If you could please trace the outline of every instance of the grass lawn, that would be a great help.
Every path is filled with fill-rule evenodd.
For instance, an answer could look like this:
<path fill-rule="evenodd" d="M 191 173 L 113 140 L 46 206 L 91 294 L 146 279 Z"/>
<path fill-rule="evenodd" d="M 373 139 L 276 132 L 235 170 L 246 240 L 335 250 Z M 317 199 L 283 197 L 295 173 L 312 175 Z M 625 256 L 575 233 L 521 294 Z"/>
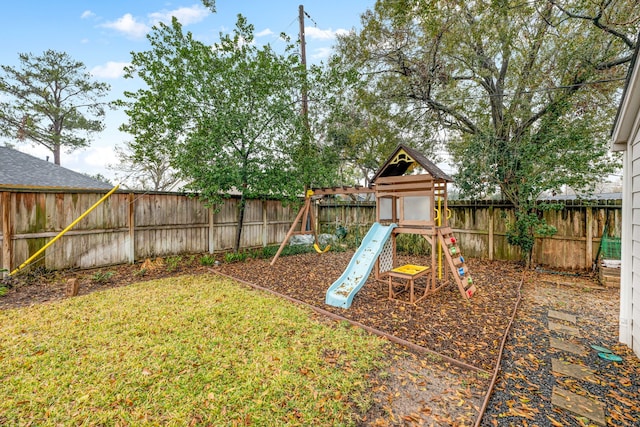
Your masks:
<path fill-rule="evenodd" d="M 367 374 L 383 365 L 385 341 L 344 324 L 317 321 L 312 313 L 286 302 L 221 279 L 207 276 L 184 276 L 137 284 L 34 307 L 0 311 L 0 425 L 235 425 L 354 425 L 354 413 L 366 410 L 369 404 Z"/>

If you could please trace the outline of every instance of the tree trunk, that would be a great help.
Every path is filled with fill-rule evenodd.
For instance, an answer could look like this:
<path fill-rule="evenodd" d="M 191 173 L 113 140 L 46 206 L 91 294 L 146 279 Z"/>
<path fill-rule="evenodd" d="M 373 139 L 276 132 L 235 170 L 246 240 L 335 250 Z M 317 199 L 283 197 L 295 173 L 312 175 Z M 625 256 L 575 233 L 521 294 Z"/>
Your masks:
<path fill-rule="evenodd" d="M 234 246 L 234 252 L 238 253 L 240 246 L 241 238 L 245 209 L 245 205 L 246 201 L 244 193 L 241 196 L 238 208 L 238 214 L 237 223 L 236 236 Z"/>
<path fill-rule="evenodd" d="M 61 164 L 60 151 L 60 146 L 55 144 L 53 152 L 54 156 L 54 164 L 59 165 Z"/>

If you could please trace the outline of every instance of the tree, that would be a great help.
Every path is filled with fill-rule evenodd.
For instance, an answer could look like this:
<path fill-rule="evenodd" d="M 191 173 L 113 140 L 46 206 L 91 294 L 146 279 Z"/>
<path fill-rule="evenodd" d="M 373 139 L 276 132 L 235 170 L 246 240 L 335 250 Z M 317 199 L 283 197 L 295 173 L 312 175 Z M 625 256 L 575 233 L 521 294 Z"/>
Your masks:
<path fill-rule="evenodd" d="M 173 191 L 181 182 L 177 172 L 171 165 L 171 159 L 158 153 L 151 158 L 142 159 L 137 157 L 130 143 L 126 143 L 124 147 L 115 146 L 115 151 L 118 158 L 118 164 L 114 165 L 108 165 L 110 169 L 116 171 L 116 176 L 120 182 L 129 188 L 134 189 L 156 191 Z"/>
<path fill-rule="evenodd" d="M 449 152 L 457 169 L 457 184 L 465 196 L 497 193 L 515 205 L 516 217 L 509 225 L 509 241 L 521 247 L 524 258 L 529 262 L 536 233 L 553 233 L 538 211 L 537 198 L 545 190 L 557 190 L 566 185 L 586 191 L 615 168 L 615 161 L 608 154 L 608 130 L 615 114 L 615 97 L 622 84 L 634 42 L 639 13 L 632 3 L 622 0 L 587 1 L 583 0 L 535 2 L 451 0 L 447 1 L 379 0 L 373 10 L 363 14 L 363 31 L 340 38 L 337 57 L 344 63 L 353 64 L 381 102 L 387 102 L 389 110 L 400 102 L 412 104 L 415 111 L 447 135 Z"/>
<path fill-rule="evenodd" d="M 295 199 L 303 190 L 304 183 L 322 179 L 319 154 L 323 153 L 311 144 L 302 144 L 307 129 L 300 113 L 300 89 L 306 74 L 292 45 L 286 46 L 284 54 L 278 54 L 268 45 L 260 47 L 253 43 L 253 27 L 240 15 L 233 34 L 221 35 L 220 41 L 212 47 L 194 39 L 191 33 L 183 33 L 180 23 L 175 19 L 168 25 L 161 23 L 148 35 L 152 50 L 133 54 L 132 65 L 127 71 L 128 77 L 139 76 L 149 87 L 125 95 L 134 102 L 127 103 L 129 120 L 122 128 L 135 136 L 131 146 L 139 159 L 148 159 L 163 153 L 167 155 L 186 183 L 187 189 L 194 190 L 211 205 L 218 205 L 233 192 L 240 195 L 235 250 L 239 248 L 246 200 L 250 197 L 271 197 L 281 199 Z"/>
<path fill-rule="evenodd" d="M 434 158 L 441 145 L 434 137 L 435 132 L 430 123 L 424 120 L 421 113 L 414 110 L 412 105 L 394 95 L 392 103 L 379 97 L 390 95 L 377 85 L 381 82 L 376 79 L 371 79 L 365 74 L 354 73 L 351 55 L 333 55 L 328 65 L 330 83 L 325 85 L 332 90 L 323 108 L 325 112 L 322 120 L 327 139 L 333 151 L 339 154 L 341 162 L 341 171 L 356 170 L 367 186 L 382 162 L 386 159 L 399 143 L 404 143 Z M 343 39 L 342 47 L 346 46 Z"/>
<path fill-rule="evenodd" d="M 110 86 L 102 82 L 92 81 L 90 73 L 86 73 L 84 63 L 74 60 L 66 53 L 47 50 L 40 57 L 25 53 L 19 54 L 20 67 L 3 65 L 4 76 L 0 76 L 0 90 L 7 98 L 0 101 L 0 134 L 7 137 L 29 141 L 44 146 L 53 153 L 55 164 L 60 165 L 60 151 L 63 146 L 70 151 L 89 146 L 90 134 L 103 130 L 104 109 L 107 104 L 99 100 L 110 91 Z"/>

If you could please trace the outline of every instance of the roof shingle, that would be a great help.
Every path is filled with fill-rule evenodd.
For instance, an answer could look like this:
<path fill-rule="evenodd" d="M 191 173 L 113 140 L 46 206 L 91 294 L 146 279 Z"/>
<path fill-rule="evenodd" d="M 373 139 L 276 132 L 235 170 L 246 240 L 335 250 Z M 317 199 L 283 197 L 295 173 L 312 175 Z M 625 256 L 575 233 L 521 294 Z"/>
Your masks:
<path fill-rule="evenodd" d="M 111 185 L 46 161 L 37 158 L 8 147 L 0 147 L 0 188 L 23 188 L 46 189 L 70 188 L 77 189 L 112 189 Z"/>

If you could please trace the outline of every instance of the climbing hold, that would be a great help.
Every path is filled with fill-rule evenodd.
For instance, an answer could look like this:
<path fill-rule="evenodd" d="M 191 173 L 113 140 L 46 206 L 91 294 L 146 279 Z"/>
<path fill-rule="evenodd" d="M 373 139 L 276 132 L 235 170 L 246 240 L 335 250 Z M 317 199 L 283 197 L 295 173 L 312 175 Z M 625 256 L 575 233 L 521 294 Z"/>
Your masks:
<path fill-rule="evenodd" d="M 458 272 L 460 277 L 463 277 L 464 275 L 464 267 L 460 267 L 459 269 L 458 267 Z"/>
<path fill-rule="evenodd" d="M 461 255 L 459 258 L 460 263 L 464 263 L 465 261 L 463 257 Z"/>
<path fill-rule="evenodd" d="M 456 242 L 456 238 L 452 236 L 450 239 L 451 244 L 455 244 Z"/>
<path fill-rule="evenodd" d="M 450 251 L 451 255 L 455 255 L 456 253 L 456 248 L 455 246 L 451 246 L 450 249 Z"/>
<path fill-rule="evenodd" d="M 472 277 L 469 276 L 467 280 L 467 282 L 469 285 L 473 284 L 473 282 Z"/>

